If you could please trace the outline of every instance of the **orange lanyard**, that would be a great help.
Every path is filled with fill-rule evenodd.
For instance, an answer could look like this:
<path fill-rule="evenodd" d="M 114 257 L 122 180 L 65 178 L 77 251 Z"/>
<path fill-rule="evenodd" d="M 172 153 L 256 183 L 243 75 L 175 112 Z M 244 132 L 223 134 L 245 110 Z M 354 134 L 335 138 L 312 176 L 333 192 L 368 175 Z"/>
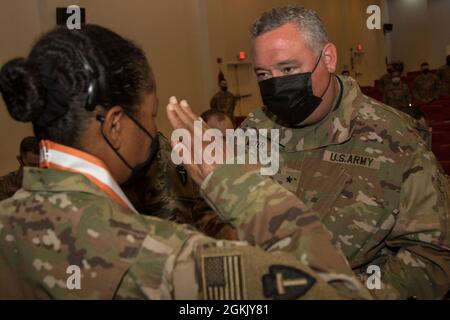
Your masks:
<path fill-rule="evenodd" d="M 55 143 L 48 140 L 42 140 L 40 143 L 40 168 L 51 168 L 83 174 L 88 179 L 121 205 L 128 208 L 137 213 L 136 209 L 135 209 L 113 177 L 111 175 L 103 161 L 93 156 L 79 150 Z"/>

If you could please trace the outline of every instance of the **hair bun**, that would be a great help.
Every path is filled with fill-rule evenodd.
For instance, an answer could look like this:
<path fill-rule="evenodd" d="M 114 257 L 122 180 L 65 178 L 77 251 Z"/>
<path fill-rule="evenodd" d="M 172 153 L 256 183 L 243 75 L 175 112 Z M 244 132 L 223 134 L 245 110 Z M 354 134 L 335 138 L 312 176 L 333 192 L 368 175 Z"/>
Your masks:
<path fill-rule="evenodd" d="M 44 90 L 29 67 L 26 59 L 19 58 L 10 61 L 3 66 L 0 72 L 0 90 L 11 117 L 18 121 L 27 122 L 36 120 L 44 110 L 46 105 L 45 96 L 42 92 Z"/>

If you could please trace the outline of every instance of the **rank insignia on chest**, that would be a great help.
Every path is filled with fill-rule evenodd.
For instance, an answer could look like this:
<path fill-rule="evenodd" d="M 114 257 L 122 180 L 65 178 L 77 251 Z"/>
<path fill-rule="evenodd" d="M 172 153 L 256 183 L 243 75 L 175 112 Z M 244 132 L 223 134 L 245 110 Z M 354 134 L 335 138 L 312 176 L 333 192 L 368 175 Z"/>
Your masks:
<path fill-rule="evenodd" d="M 377 170 L 380 169 L 380 161 L 375 158 L 371 157 L 352 154 L 340 153 L 330 151 L 326 150 L 324 153 L 323 160 L 328 162 L 341 164 L 348 165 L 358 166 Z"/>
<path fill-rule="evenodd" d="M 276 181 L 285 188 L 292 192 L 296 192 L 299 184 L 301 172 L 298 170 L 287 168 L 282 168 L 281 171 L 274 176 L 274 180 Z"/>

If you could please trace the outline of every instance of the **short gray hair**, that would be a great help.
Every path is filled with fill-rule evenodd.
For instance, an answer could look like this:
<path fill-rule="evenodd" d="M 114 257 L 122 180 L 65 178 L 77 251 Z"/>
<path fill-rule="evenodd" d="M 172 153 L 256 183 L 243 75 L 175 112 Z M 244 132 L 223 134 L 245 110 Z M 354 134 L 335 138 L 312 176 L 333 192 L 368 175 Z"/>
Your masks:
<path fill-rule="evenodd" d="M 274 8 L 269 11 L 265 12 L 256 20 L 251 28 L 250 32 L 252 39 L 254 39 L 263 34 L 278 28 L 288 23 L 293 23 L 302 34 L 310 48 L 318 53 L 328 41 L 328 36 L 323 23 L 318 14 L 313 10 L 305 8 L 301 6 L 293 5 L 295 6 L 289 6 Z"/>

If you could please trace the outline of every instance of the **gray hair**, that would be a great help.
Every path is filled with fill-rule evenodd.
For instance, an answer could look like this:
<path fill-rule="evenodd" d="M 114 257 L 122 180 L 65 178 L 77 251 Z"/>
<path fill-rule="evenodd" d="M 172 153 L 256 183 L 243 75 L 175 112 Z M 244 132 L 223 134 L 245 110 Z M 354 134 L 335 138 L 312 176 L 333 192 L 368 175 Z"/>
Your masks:
<path fill-rule="evenodd" d="M 302 7 L 302 6 L 295 5 L 293 6 L 289 6 L 274 8 L 269 11 L 265 12 L 256 20 L 251 28 L 250 32 L 252 39 L 254 39 L 263 34 L 278 28 L 288 23 L 292 23 L 297 26 L 298 30 L 301 32 L 309 47 L 317 53 L 320 52 L 325 44 L 329 42 L 327 33 L 323 23 L 318 14 L 313 10 Z"/>

